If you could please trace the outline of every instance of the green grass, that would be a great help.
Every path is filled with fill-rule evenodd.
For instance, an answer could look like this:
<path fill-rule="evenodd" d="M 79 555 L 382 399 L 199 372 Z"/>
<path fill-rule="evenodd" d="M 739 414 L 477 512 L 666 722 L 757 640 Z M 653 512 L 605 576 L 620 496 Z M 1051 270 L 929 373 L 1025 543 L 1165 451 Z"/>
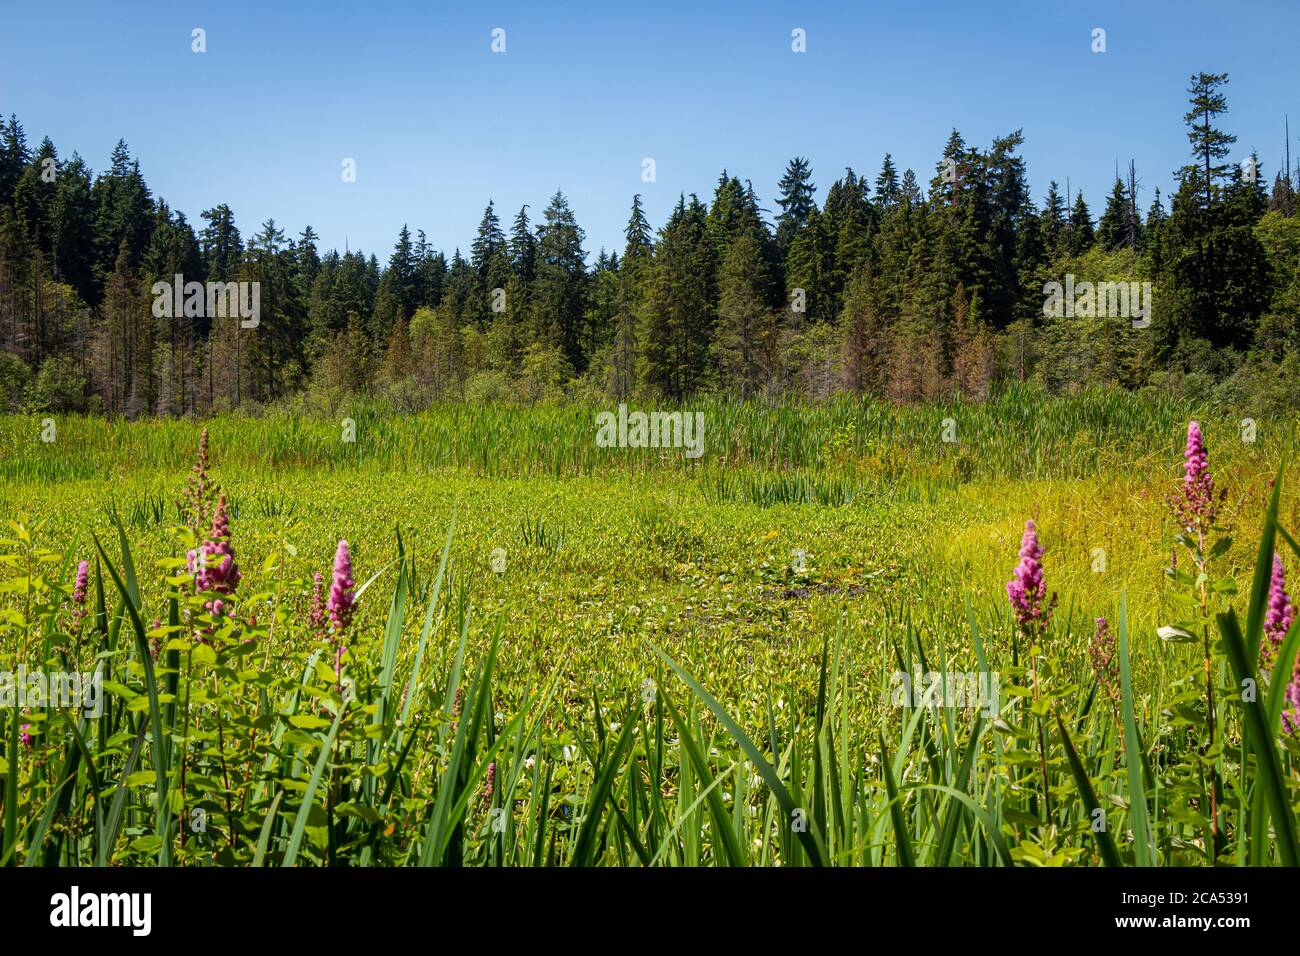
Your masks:
<path fill-rule="evenodd" d="M 21 716 L 36 732 L 29 748 L 6 712 L 2 849 L 9 863 L 617 865 L 1011 865 L 1292 863 L 1297 746 L 1279 731 L 1281 671 L 1265 681 L 1259 711 L 1232 695 L 1260 642 L 1259 560 L 1298 525 L 1296 492 L 1269 484 L 1293 445 L 1287 422 L 1260 422 L 1254 444 L 1211 410 L 1102 391 L 1056 398 L 1017 388 L 984 405 L 902 408 L 872 403 L 764 406 L 704 401 L 706 455 L 694 463 L 676 451 L 596 448 L 593 409 L 443 407 L 409 418 L 356 408 L 356 443 L 342 442 L 338 423 L 279 416 L 211 420 L 211 474 L 228 494 L 241 580 L 229 616 L 211 625 L 184 569 L 186 511 L 181 499 L 200 424 L 59 419 L 56 442 L 41 443 L 38 419 L 0 417 L 0 517 L 15 519 L 0 550 L 0 667 L 105 668 L 108 707 L 101 718 L 50 708 Z M 1216 748 L 1206 752 L 1201 647 L 1158 640 L 1155 628 L 1184 619 L 1179 579 L 1166 576 L 1176 529 L 1165 499 L 1177 489 L 1186 421 L 1202 418 L 1233 541 L 1213 558 L 1215 577 L 1241 581 L 1240 593 L 1215 592 Z M 1037 520 L 1058 607 L 1037 661 L 1013 626 L 1004 593 L 1026 517 Z M 312 573 L 327 575 L 337 539 L 349 540 L 361 596 L 340 675 L 332 648 L 307 626 Z M 1003 690 L 1000 713 L 890 702 L 895 672 L 998 672 Z M 1098 687 L 1086 651 L 1097 615 L 1110 617 L 1119 635 L 1118 703 Z M 77 619 L 68 598 L 77 559 L 93 561 L 90 613 Z M 1027 699 L 1032 663 L 1043 683 L 1040 712 Z"/>

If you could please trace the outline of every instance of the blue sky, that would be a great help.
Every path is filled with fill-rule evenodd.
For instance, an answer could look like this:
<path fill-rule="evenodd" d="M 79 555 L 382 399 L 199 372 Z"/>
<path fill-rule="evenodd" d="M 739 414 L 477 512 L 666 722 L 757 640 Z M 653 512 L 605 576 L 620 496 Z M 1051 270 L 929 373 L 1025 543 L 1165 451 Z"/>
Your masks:
<path fill-rule="evenodd" d="M 1035 199 L 1040 202 L 1050 178 L 1082 190 L 1098 216 L 1118 163 L 1137 162 L 1145 208 L 1157 186 L 1166 194 L 1188 150 L 1182 123 L 1188 75 L 1199 70 L 1230 73 L 1227 131 L 1237 134 L 1236 161 L 1257 147 L 1270 182 L 1283 154 L 1283 115 L 1295 105 L 1300 2 L 1073 2 L 1069 0 L 799 3 L 461 3 L 418 2 L 26 3 L 5 0 L 0 18 L 0 111 L 18 113 L 33 146 L 48 134 L 65 157 L 75 150 L 98 172 L 118 139 L 126 139 L 153 190 L 197 223 L 201 210 L 226 201 L 246 236 L 270 216 L 293 235 L 310 222 L 326 248 L 348 244 L 386 257 L 403 222 L 425 230 L 435 246 L 467 252 L 485 203 L 492 197 L 506 225 L 523 202 L 536 217 L 557 187 L 569 197 L 592 253 L 602 245 L 619 250 L 632 194 L 639 191 L 657 227 L 682 191 L 708 199 L 722 168 L 751 181 L 768 210 L 786 160 L 799 153 L 811 159 L 819 198 L 848 165 L 874 179 L 886 150 L 927 183 L 953 126 L 975 145 L 1020 127 Z M 208 52 L 191 53 L 191 29 L 206 29 Z M 343 158 L 356 159 L 357 182 L 340 181 Z M 506 53 L 491 53 L 491 30 L 506 30 Z M 792 29 L 806 30 L 807 53 L 791 52 Z M 1092 53 L 1091 31 L 1106 29 L 1106 53 Z M 656 160 L 656 183 L 640 181 L 645 157 Z M 1293 148 L 1300 157 L 1300 108 L 1295 108 Z"/>

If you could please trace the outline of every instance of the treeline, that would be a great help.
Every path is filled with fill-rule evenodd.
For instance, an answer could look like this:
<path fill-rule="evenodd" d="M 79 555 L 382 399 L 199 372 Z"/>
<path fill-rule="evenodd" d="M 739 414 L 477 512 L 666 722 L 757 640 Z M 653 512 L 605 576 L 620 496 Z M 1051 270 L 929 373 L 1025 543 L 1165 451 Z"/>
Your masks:
<path fill-rule="evenodd" d="M 1191 149 L 1168 208 L 1156 188 L 1148 201 L 1136 169 L 1121 169 L 1097 219 L 1082 194 L 1052 183 L 1040 208 L 1029 193 L 1019 131 L 973 148 L 954 130 L 927 184 L 886 156 L 874 181 L 847 169 L 817 206 L 812 169 L 803 157 L 789 162 L 771 210 L 764 208 L 751 183 L 723 171 L 709 200 L 681 195 L 667 222 L 654 231 L 634 195 L 622 250 L 587 254 L 584 232 L 560 191 L 536 217 L 527 205 L 505 222 L 490 201 L 466 257 L 458 248 L 449 256 L 404 226 L 386 263 L 356 251 L 322 251 L 310 225 L 291 238 L 271 219 L 245 237 L 225 204 L 206 210 L 197 225 L 153 195 L 123 142 L 98 176 L 75 154 L 62 160 L 48 137 L 33 151 L 16 116 L 3 125 L 0 154 L 0 408 L 141 415 L 191 415 L 277 403 L 330 407 L 349 395 L 370 393 L 408 410 L 442 399 L 539 401 L 564 396 L 603 401 L 641 398 L 673 401 L 708 390 L 749 398 L 794 393 L 817 399 L 842 390 L 911 402 L 953 394 L 982 399 L 1000 378 L 1035 379 L 1056 390 L 1102 383 L 1128 388 L 1167 388 L 1275 408 L 1291 408 L 1300 371 L 1300 228 L 1291 163 L 1267 182 L 1257 155 L 1243 165 L 1229 160 L 1234 137 L 1220 129 L 1226 74 L 1192 76 L 1185 125 Z M 247 329 L 237 316 L 154 316 L 152 285 L 178 274 L 188 281 L 260 282 L 260 322 Z M 1044 285 L 1075 280 L 1151 282 L 1149 324 L 1124 315 L 1044 314 Z"/>

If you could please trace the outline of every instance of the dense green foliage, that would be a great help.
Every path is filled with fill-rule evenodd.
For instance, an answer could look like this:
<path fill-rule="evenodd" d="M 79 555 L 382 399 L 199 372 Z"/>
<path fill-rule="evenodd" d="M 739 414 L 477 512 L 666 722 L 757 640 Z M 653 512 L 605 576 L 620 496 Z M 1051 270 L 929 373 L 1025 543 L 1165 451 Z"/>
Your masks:
<path fill-rule="evenodd" d="M 97 718 L 59 707 L 4 711 L 0 859 L 31 864 L 873 864 L 1041 865 L 1293 863 L 1300 745 L 1280 724 L 1288 667 L 1300 644 L 1296 626 L 1269 671 L 1256 671 L 1268 561 L 1276 548 L 1296 568 L 1300 500 L 1275 467 L 1296 450 L 1284 423 L 1262 419 L 1247 441 L 1239 421 L 1167 398 L 1095 391 L 1059 399 L 1018 388 L 977 405 L 900 406 L 868 400 L 776 407 L 718 402 L 707 419 L 720 444 L 696 462 L 631 448 L 590 455 L 591 409 L 439 406 L 413 417 L 356 409 L 356 442 L 340 442 L 336 423 L 286 415 L 212 420 L 210 478 L 226 494 L 241 580 L 214 613 L 184 554 L 209 534 L 184 484 L 200 429 L 184 421 L 113 422 L 60 416 L 57 440 L 43 443 L 32 417 L 0 417 L 0 513 L 17 516 L 0 536 L 0 668 L 103 669 L 107 707 Z M 1203 544 L 1182 531 L 1166 500 L 1177 493 L 1187 418 L 1202 417 L 1222 504 Z M 1057 611 L 1041 632 L 1016 628 L 1004 592 L 1025 517 L 1036 518 Z M 997 712 L 898 695 L 896 673 L 998 672 L 1002 693 Z M 342 632 L 312 622 L 312 579 L 345 536 L 355 557 L 357 612 Z M 77 560 L 91 562 L 85 604 L 73 597 Z M 1109 618 L 1114 644 L 1095 641 L 1093 618 Z M 956 420 L 956 443 L 941 440 L 942 419 Z"/>
<path fill-rule="evenodd" d="M 887 156 L 874 182 L 848 168 L 817 206 L 810 161 L 794 158 L 779 181 L 774 210 L 765 210 L 751 183 L 724 171 L 709 201 L 683 195 L 657 232 L 634 195 L 623 250 L 587 254 L 585 234 L 559 191 L 538 215 L 524 206 L 506 227 L 490 201 L 468 252 L 446 255 L 404 225 L 386 264 L 357 251 L 322 253 L 310 225 L 292 239 L 272 219 L 246 237 L 224 203 L 203 211 L 201 228 L 152 193 L 123 143 L 98 176 L 76 155 L 62 160 L 48 137 L 33 151 L 14 116 L 0 134 L 0 409 L 175 416 L 284 403 L 331 413 L 348 395 L 378 396 L 408 412 L 444 400 L 537 402 L 546 398 L 672 400 L 714 391 L 736 396 L 871 394 L 901 401 L 986 396 L 997 381 L 1035 379 L 1054 390 L 1098 384 L 1159 388 L 1198 400 L 1216 398 L 1260 415 L 1292 408 L 1300 351 L 1300 230 L 1290 169 L 1275 175 L 1271 193 L 1255 156 L 1243 166 L 1228 161 L 1233 137 L 1221 130 L 1226 76 L 1202 74 L 1192 77 L 1186 123 L 1191 154 L 1167 206 L 1156 191 L 1145 214 L 1136 169 L 1118 178 L 1097 220 L 1084 199 L 1052 184 L 1040 208 L 1030 196 L 1019 131 L 977 149 L 953 131 L 928 183 Z M 161 319 L 150 309 L 153 283 L 180 274 L 188 281 L 260 283 L 261 318 L 256 329 L 207 312 Z M 1131 315 L 1045 315 L 1045 286 L 1069 276 L 1080 282 L 1151 282 L 1149 326 L 1134 327 Z"/>

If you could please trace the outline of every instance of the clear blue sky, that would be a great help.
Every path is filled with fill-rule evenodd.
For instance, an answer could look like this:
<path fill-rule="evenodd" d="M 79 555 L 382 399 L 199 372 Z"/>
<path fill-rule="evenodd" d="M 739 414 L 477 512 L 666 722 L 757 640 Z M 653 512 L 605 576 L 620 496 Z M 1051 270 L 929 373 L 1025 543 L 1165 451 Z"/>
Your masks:
<path fill-rule="evenodd" d="M 980 146 L 1020 127 L 1036 202 L 1053 178 L 1081 189 L 1098 216 L 1118 162 L 1137 161 L 1144 209 L 1158 185 L 1166 195 L 1188 148 L 1181 122 L 1189 73 L 1229 71 L 1227 130 L 1239 136 L 1234 160 L 1257 148 L 1269 181 L 1280 165 L 1285 112 L 1300 135 L 1296 50 L 1300 10 L 1297 0 L 1141 2 L 902 0 L 891 2 L 598 3 L 270 2 L 243 3 L 4 2 L 0 17 L 0 111 L 18 113 L 33 146 L 49 134 L 64 157 L 76 150 L 98 172 L 118 139 L 126 139 L 153 190 L 198 225 L 201 210 L 226 201 L 246 236 L 270 216 L 293 235 L 310 222 L 329 248 L 347 243 L 386 258 L 402 223 L 425 230 L 436 247 L 467 250 L 487 199 L 493 198 L 506 226 L 522 203 L 537 217 L 557 186 L 568 195 L 591 250 L 620 248 L 631 195 L 639 191 L 657 228 L 682 190 L 708 199 L 722 168 L 751 181 L 767 209 L 786 160 L 799 153 L 811 159 L 819 199 L 847 164 L 874 179 L 886 150 L 927 183 L 952 127 Z M 340 182 L 342 158 L 357 160 L 357 183 Z M 192 28 L 206 29 L 208 52 L 191 53 Z M 791 52 L 791 29 L 806 29 L 807 53 Z M 1107 53 L 1090 51 L 1093 27 L 1106 29 Z M 494 27 L 506 29 L 506 54 L 490 52 Z M 657 161 L 657 182 L 640 181 L 644 157 Z"/>

